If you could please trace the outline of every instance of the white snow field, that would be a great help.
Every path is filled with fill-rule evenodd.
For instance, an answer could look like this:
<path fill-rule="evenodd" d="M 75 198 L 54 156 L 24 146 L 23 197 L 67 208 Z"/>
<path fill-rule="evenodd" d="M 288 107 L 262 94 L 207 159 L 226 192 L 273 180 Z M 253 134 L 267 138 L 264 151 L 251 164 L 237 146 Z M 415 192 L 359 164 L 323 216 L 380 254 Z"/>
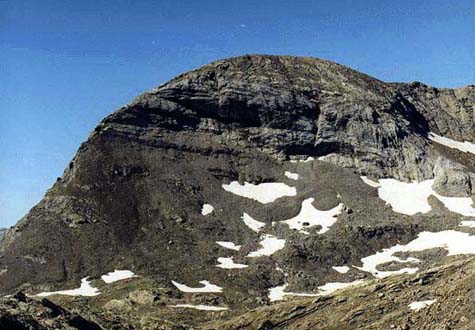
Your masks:
<path fill-rule="evenodd" d="M 393 179 L 379 179 L 380 186 L 377 192 L 380 198 L 390 204 L 394 211 L 400 213 L 408 215 L 413 215 L 417 213 L 426 213 L 432 210 L 428 201 L 428 197 L 433 193 L 432 186 L 434 180 L 428 180 L 420 182 L 415 182 L 409 183 L 403 182 Z"/>
<path fill-rule="evenodd" d="M 228 310 L 228 308 L 226 307 L 214 306 L 202 305 L 180 304 L 176 304 L 178 305 L 173 305 L 168 307 L 177 308 L 188 308 L 200 310 L 209 311 L 221 311 Z"/>
<path fill-rule="evenodd" d="M 263 247 L 255 251 L 251 252 L 246 256 L 250 257 L 254 257 L 269 256 L 273 254 L 284 247 L 286 242 L 285 239 L 280 239 L 274 236 L 269 234 L 266 234 L 262 236 L 262 240 L 258 243 Z"/>
<path fill-rule="evenodd" d="M 420 262 L 419 259 L 410 257 L 405 260 L 394 255 L 399 252 L 415 252 L 438 248 L 442 248 L 447 250 L 449 256 L 467 254 L 475 254 L 475 236 L 471 236 L 470 234 L 452 230 L 437 232 L 421 232 L 417 238 L 405 245 L 396 245 L 375 254 L 361 259 L 363 266 L 361 267 L 354 266 L 354 267 L 372 274 L 378 278 L 383 278 L 392 275 L 406 273 L 411 274 L 418 272 L 418 267 L 407 267 L 392 271 L 378 271 L 378 266 L 389 262 L 412 263 Z"/>
<path fill-rule="evenodd" d="M 40 297 L 45 297 L 57 294 L 59 295 L 78 296 L 89 296 L 87 297 L 96 296 L 100 294 L 100 293 L 98 289 L 91 286 L 90 281 L 88 281 L 88 277 L 84 277 L 86 278 L 81 279 L 81 284 L 80 288 L 70 290 L 66 290 L 50 292 L 42 292 L 38 294 L 34 295 Z"/>
<path fill-rule="evenodd" d="M 322 286 L 317 287 L 321 291 L 318 293 L 306 293 L 284 292 L 288 285 L 287 283 L 283 285 L 274 287 L 269 289 L 268 297 L 271 302 L 282 300 L 286 296 L 293 296 L 312 297 L 326 295 L 330 294 L 338 290 L 357 285 L 364 283 L 364 280 L 356 280 L 356 281 L 345 283 L 336 282 L 328 283 Z"/>
<path fill-rule="evenodd" d="M 295 196 L 297 192 L 295 187 L 291 187 L 283 183 L 261 183 L 256 185 L 246 182 L 242 186 L 238 181 L 234 181 L 227 185 L 225 184 L 221 185 L 225 190 L 232 193 L 245 198 L 253 199 L 263 204 L 265 204 L 273 202 L 277 199 L 286 196 Z"/>
<path fill-rule="evenodd" d="M 232 242 L 222 241 L 217 241 L 216 243 L 222 247 L 233 250 L 238 251 L 239 251 L 242 246 L 240 245 L 236 245 Z"/>
<path fill-rule="evenodd" d="M 299 178 L 299 174 L 290 172 L 289 171 L 285 171 L 284 175 L 289 178 L 293 180 L 298 180 Z"/>
<path fill-rule="evenodd" d="M 288 284 L 285 284 L 283 285 L 271 288 L 267 291 L 269 291 L 268 297 L 270 301 L 271 302 L 278 301 L 283 299 L 286 293 L 284 291 Z"/>
<path fill-rule="evenodd" d="M 280 301 L 278 300 L 283 300 L 285 296 L 294 296 L 311 297 L 318 296 L 318 294 L 310 293 L 303 293 L 287 292 L 283 291 L 287 288 L 288 284 L 287 283 L 285 284 L 280 286 L 274 287 L 269 289 L 269 292 L 268 297 L 271 302 Z"/>
<path fill-rule="evenodd" d="M 214 285 L 209 282 L 205 280 L 200 281 L 200 283 L 204 286 L 202 287 L 195 288 L 182 284 L 178 283 L 172 280 L 172 284 L 180 290 L 180 291 L 188 293 L 220 293 L 222 292 L 222 288 L 216 285 Z"/>
<path fill-rule="evenodd" d="M 336 271 L 343 274 L 347 273 L 350 269 L 348 266 L 333 266 L 332 268 Z"/>
<path fill-rule="evenodd" d="M 212 205 L 208 204 L 203 204 L 201 212 L 202 215 L 205 216 L 213 212 L 214 211 L 214 207 Z"/>
<path fill-rule="evenodd" d="M 443 137 L 431 132 L 428 136 L 430 140 L 438 143 L 453 149 L 457 149 L 463 152 L 465 152 L 475 154 L 475 144 L 467 141 L 463 142 L 456 141 L 445 137 Z"/>
<path fill-rule="evenodd" d="M 448 197 L 442 196 L 435 192 L 432 187 L 435 179 L 409 183 L 391 179 L 380 179 L 378 183 L 370 180 L 364 176 L 360 178 L 367 184 L 378 189 L 378 194 L 380 198 L 390 205 L 394 211 L 400 213 L 408 215 L 414 215 L 418 213 L 426 213 L 431 211 L 431 207 L 428 201 L 428 197 L 432 195 L 438 199 L 449 211 L 469 217 L 475 217 L 475 208 L 472 206 L 473 202 L 470 197 Z"/>
<path fill-rule="evenodd" d="M 436 302 L 436 300 L 426 300 L 424 301 L 412 302 L 412 303 L 408 305 L 410 309 L 417 312 L 418 311 L 424 308 L 426 308 Z"/>
<path fill-rule="evenodd" d="M 249 266 L 248 265 L 236 263 L 234 262 L 232 257 L 218 257 L 217 260 L 220 263 L 216 266 L 225 269 L 237 269 L 246 268 Z"/>
<path fill-rule="evenodd" d="M 298 162 L 307 163 L 315 160 L 315 158 L 313 157 L 308 157 L 305 159 L 291 159 L 290 162 L 293 163 L 300 163 Z"/>
<path fill-rule="evenodd" d="M 112 283 L 117 281 L 126 279 L 131 278 L 136 276 L 132 271 L 128 270 L 115 270 L 113 271 L 101 276 L 101 279 L 106 283 Z"/>
<path fill-rule="evenodd" d="M 433 195 L 443 203 L 446 208 L 455 213 L 457 213 L 467 217 L 475 217 L 475 207 L 472 207 L 473 202 L 470 197 L 447 197 L 439 195 L 434 192 Z"/>
<path fill-rule="evenodd" d="M 306 231 L 302 229 L 307 228 L 317 225 L 321 225 L 321 230 L 319 230 L 318 234 L 322 234 L 328 231 L 331 226 L 337 221 L 337 215 L 340 214 L 343 208 L 343 204 L 341 203 L 335 207 L 329 210 L 325 211 L 321 211 L 315 208 L 312 204 L 315 198 L 308 198 L 302 202 L 300 213 L 295 217 L 288 220 L 282 221 L 288 225 L 290 229 L 295 229 L 305 234 L 310 234 Z"/>
<path fill-rule="evenodd" d="M 475 228 L 475 221 L 461 221 L 461 222 L 460 226 L 465 227 Z"/>
<path fill-rule="evenodd" d="M 262 229 L 261 228 L 265 226 L 265 223 L 258 221 L 249 216 L 247 213 L 244 213 L 242 217 L 242 219 L 247 226 L 252 230 L 256 232 L 258 232 Z"/>
<path fill-rule="evenodd" d="M 342 282 L 329 282 L 322 286 L 317 287 L 321 291 L 317 294 L 319 295 L 327 295 L 332 293 L 338 290 L 350 287 L 361 284 L 365 282 L 364 280 L 356 280 L 356 281 L 344 283 Z"/>
<path fill-rule="evenodd" d="M 370 179 L 365 176 L 362 176 L 360 177 L 364 183 L 370 186 L 375 188 L 379 188 L 380 186 L 379 182 L 374 181 Z"/>

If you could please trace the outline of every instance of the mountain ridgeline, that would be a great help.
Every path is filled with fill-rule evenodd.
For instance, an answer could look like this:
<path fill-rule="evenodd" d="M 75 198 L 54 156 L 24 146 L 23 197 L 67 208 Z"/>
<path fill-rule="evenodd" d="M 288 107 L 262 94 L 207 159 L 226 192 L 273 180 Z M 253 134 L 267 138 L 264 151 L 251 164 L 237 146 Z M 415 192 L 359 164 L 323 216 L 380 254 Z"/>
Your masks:
<path fill-rule="evenodd" d="M 436 267 L 441 278 L 447 279 L 464 268 L 466 276 L 473 276 L 473 264 L 460 256 L 474 252 L 452 253 L 447 237 L 464 238 L 470 245 L 473 226 L 468 225 L 475 217 L 472 204 L 475 193 L 475 86 L 444 90 L 419 83 L 387 83 L 327 60 L 285 56 L 248 55 L 215 62 L 181 75 L 140 96 L 102 120 L 84 143 L 64 172 L 35 207 L 0 239 L 0 291 L 4 296 L 21 290 L 28 294 L 78 288 L 86 277 L 100 293 L 87 298 L 52 295 L 55 304 L 81 312 L 81 316 L 102 328 L 163 329 L 207 328 L 212 329 L 316 329 L 326 322 L 339 329 L 344 324 L 377 329 L 396 324 L 420 329 L 431 326 L 437 313 L 424 314 L 415 320 L 405 318 L 408 295 L 431 294 L 430 285 L 421 290 L 384 291 L 390 286 L 404 287 L 405 276 L 416 276 Z M 334 304 L 340 319 L 324 319 L 318 313 L 326 298 L 302 298 L 297 295 L 319 296 L 328 288 L 347 284 L 378 285 L 378 281 L 386 281 L 377 291 L 401 303 L 385 318 L 376 314 L 363 312 L 349 319 L 348 303 Z M 474 314 L 441 313 L 439 322 L 469 328 Z M 128 270 L 137 276 L 109 284 L 100 277 L 115 270 Z M 369 257 L 389 248 L 395 254 L 372 268 Z M 438 233 L 443 243 L 414 248 L 424 236 Z M 353 294 L 362 307 L 371 304 L 361 296 L 361 288 Z M 411 203 L 403 201 L 412 193 L 416 194 Z M 436 303 L 429 308 L 449 308 Z M 69 320 L 71 315 L 64 311 L 62 317 Z M 207 306 L 204 311 L 189 306 Z M 453 281 L 463 288 L 466 282 Z"/>

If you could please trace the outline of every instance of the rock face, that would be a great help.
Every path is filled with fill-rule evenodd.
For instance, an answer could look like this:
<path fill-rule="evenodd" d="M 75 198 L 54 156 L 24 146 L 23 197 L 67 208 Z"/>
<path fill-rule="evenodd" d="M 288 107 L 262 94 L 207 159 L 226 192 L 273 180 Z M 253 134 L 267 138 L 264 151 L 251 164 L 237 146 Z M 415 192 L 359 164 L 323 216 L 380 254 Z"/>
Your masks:
<path fill-rule="evenodd" d="M 368 273 L 354 267 L 347 273 L 336 272 L 332 267 L 341 265 L 360 266 L 362 258 L 382 249 L 412 241 L 421 231 L 437 231 L 458 228 L 461 216 L 448 210 L 437 200 L 431 198 L 432 212 L 407 216 L 393 211 L 378 195 L 377 189 L 362 182 L 360 174 L 374 179 L 391 177 L 403 181 L 436 179 L 433 188 L 442 196 L 469 197 L 474 195 L 475 155 L 430 141 L 430 132 L 455 141 L 475 141 L 475 86 L 452 90 L 434 88 L 418 83 L 386 83 L 332 62 L 310 58 L 254 55 L 218 61 L 182 75 L 142 95 L 104 119 L 81 146 L 62 176 L 39 203 L 0 241 L 0 292 L 7 295 L 21 289 L 31 293 L 77 287 L 81 278 L 87 277 L 99 281 L 100 275 L 118 269 L 130 269 L 167 292 L 167 303 L 228 306 L 232 313 L 269 303 L 268 289 L 286 284 L 288 291 L 314 293 L 327 282 L 348 282 L 370 277 Z M 297 194 L 266 204 L 225 191 L 222 186 L 234 181 L 256 184 L 279 182 L 295 188 Z M 323 224 L 328 231 L 321 234 L 319 225 L 311 227 L 312 218 L 301 223 L 305 230 L 294 230 L 282 221 L 296 217 L 303 206 L 320 211 L 339 210 L 337 217 Z M 132 314 L 149 296 L 129 298 L 125 288 L 107 301 L 91 299 L 91 305 L 111 313 L 119 307 Z M 198 287 L 203 279 L 224 288 L 223 292 L 204 295 L 181 293 L 171 281 Z M 267 237 L 267 242 L 286 242 L 268 256 L 254 257 Z M 247 266 L 236 269 L 217 267 L 219 257 Z M 231 251 L 215 242 L 233 242 L 243 248 Z M 191 315 L 162 306 L 167 313 L 186 319 Z M 250 218 L 259 225 L 257 230 L 242 220 Z M 209 214 L 201 213 L 204 203 L 213 206 Z M 436 253 L 427 257 L 427 264 L 441 256 Z M 192 322 L 207 320 L 201 316 Z"/>
<path fill-rule="evenodd" d="M 0 240 L 2 239 L 5 234 L 7 230 L 6 228 L 0 228 Z"/>
<path fill-rule="evenodd" d="M 436 179 L 434 183 L 434 189 L 443 195 L 451 196 L 464 197 L 475 195 L 475 174 L 470 172 L 462 165 L 453 161 L 441 157 L 437 159 L 434 170 L 434 172 Z"/>

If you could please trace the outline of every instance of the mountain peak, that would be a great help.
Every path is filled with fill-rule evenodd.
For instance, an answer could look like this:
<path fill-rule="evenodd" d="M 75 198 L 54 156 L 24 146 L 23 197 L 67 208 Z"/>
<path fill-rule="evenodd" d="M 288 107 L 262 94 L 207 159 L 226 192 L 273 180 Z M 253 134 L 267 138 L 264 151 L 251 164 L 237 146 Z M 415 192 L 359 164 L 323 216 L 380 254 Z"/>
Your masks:
<path fill-rule="evenodd" d="M 10 294 L 20 289 L 77 307 L 98 312 L 102 319 L 130 328 L 143 327 L 158 328 L 157 323 L 191 324 L 197 328 L 219 316 L 224 320 L 289 296 L 329 295 L 333 290 L 392 275 L 425 270 L 444 259 L 441 249 L 458 254 L 475 252 L 473 236 L 457 228 L 474 226 L 470 218 L 474 213 L 471 196 L 475 195 L 474 99 L 473 88 L 438 89 L 422 84 L 390 84 L 326 60 L 285 56 L 250 55 L 218 61 L 183 74 L 142 95 L 103 120 L 78 151 L 63 175 L 33 209 L 0 240 L 0 293 Z M 204 314 L 178 312 L 178 308 L 200 309 Z M 0 302 L 0 311 L 19 302 Z M 142 310 L 152 313 L 154 321 L 143 317 Z M 81 295 L 88 298 L 54 298 L 58 296 Z M 341 312 L 349 315 L 349 304 L 341 305 Z M 421 295 L 419 302 L 435 300 Z M 470 248 L 458 249 L 459 240 Z M 451 279 L 448 269 L 440 275 Z"/>
<path fill-rule="evenodd" d="M 439 90 L 419 83 L 403 84 L 386 83 L 341 65 L 325 60 L 301 57 L 262 55 L 246 55 L 217 61 L 181 75 L 158 87 L 137 97 L 134 101 L 109 117 L 97 128 L 98 133 L 108 128 L 108 133 L 128 131 L 130 138 L 152 141 L 148 137 L 150 132 L 173 131 L 177 134 L 194 134 L 187 138 L 187 143 L 193 142 L 194 148 L 213 149 L 217 152 L 223 146 L 221 142 L 202 143 L 200 134 L 211 134 L 213 140 L 222 138 L 232 131 L 233 138 L 228 140 L 226 148 L 240 150 L 242 144 L 279 157 L 302 156 L 326 156 L 332 154 L 335 162 L 346 167 L 354 167 L 362 173 L 374 173 L 381 177 L 391 176 L 406 180 L 431 178 L 435 162 L 434 156 L 427 155 L 427 137 L 430 131 L 456 139 L 471 141 L 474 137 L 471 107 L 475 100 L 468 91 Z M 453 116 L 462 110 L 466 116 Z"/>
<path fill-rule="evenodd" d="M 359 92 L 369 94 L 375 89 L 380 92 L 384 88 L 382 82 L 372 77 L 331 61 L 308 57 L 265 55 L 245 55 L 217 61 L 180 75 L 157 89 L 171 89 L 182 88 L 186 86 L 197 86 L 205 84 L 210 88 L 217 88 L 227 85 L 239 84 L 243 85 L 264 85 L 268 88 L 302 91 L 311 90 L 325 90 L 335 92 L 355 94 Z"/>

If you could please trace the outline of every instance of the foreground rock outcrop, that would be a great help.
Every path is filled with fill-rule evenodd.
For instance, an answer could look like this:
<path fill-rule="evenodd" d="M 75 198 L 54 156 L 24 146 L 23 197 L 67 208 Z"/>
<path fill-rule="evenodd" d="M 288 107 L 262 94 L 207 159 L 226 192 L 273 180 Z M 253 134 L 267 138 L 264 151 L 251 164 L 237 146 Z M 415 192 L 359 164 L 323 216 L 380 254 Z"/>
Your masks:
<path fill-rule="evenodd" d="M 47 329 L 90 330 L 101 330 L 102 328 L 95 323 L 85 319 L 79 315 L 70 312 L 46 299 L 39 301 L 34 300 L 29 298 L 22 293 L 18 293 L 11 298 L 0 300 L 0 328 L 14 330 L 18 329 L 39 330 Z"/>
<path fill-rule="evenodd" d="M 104 119 L 81 146 L 64 173 L 34 208 L 0 240 L 0 293 L 11 294 L 23 289 L 28 294 L 77 288 L 84 283 L 98 290 L 88 298 L 50 298 L 60 305 L 95 317 L 101 326 L 107 328 L 126 324 L 129 328 L 202 326 L 219 316 L 227 319 L 274 302 L 271 289 L 296 294 L 321 294 L 329 284 L 370 281 L 381 271 L 397 271 L 414 262 L 414 251 L 398 252 L 372 270 L 363 259 L 392 246 L 412 244 L 422 232 L 441 233 L 451 231 L 467 240 L 474 229 L 460 221 L 473 221 L 471 203 L 475 185 L 475 154 L 468 149 L 475 140 L 475 86 L 452 90 L 435 88 L 419 83 L 386 83 L 335 63 L 312 58 L 254 55 L 218 61 L 182 75 L 142 95 Z M 382 198 L 383 183 L 401 186 L 414 180 L 429 183 L 432 190 L 414 204 L 428 204 L 412 213 L 402 211 L 398 202 Z M 417 272 L 445 261 L 447 249 L 441 244 L 418 254 Z M 129 270 L 141 277 L 130 279 L 118 286 L 105 281 L 100 277 L 115 270 Z M 190 311 L 188 305 L 214 307 L 215 311 Z M 185 288 L 201 288 L 204 284 L 206 289 L 187 292 Z M 395 183 L 377 179 L 393 178 Z"/>

